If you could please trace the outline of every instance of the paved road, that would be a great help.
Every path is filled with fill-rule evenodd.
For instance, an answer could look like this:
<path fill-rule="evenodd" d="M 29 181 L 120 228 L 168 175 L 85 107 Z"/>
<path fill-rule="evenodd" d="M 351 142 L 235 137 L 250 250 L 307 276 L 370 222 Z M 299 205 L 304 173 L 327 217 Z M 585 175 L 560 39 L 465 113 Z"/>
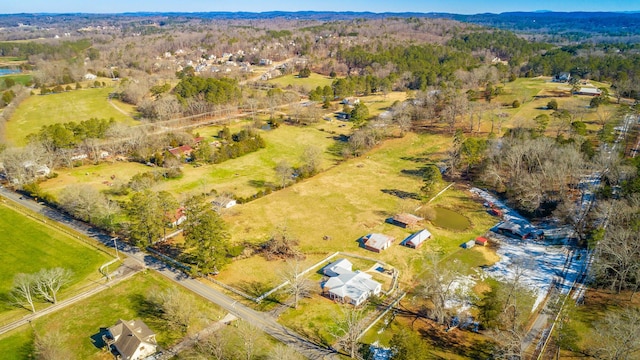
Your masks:
<path fill-rule="evenodd" d="M 268 334 L 287 345 L 292 347 L 309 359 L 336 359 L 335 351 L 314 343 L 278 323 L 267 314 L 258 312 L 243 305 L 237 301 L 178 270 L 141 251 L 137 248 L 118 241 L 117 245 L 118 250 L 149 268 L 155 270 L 162 275 L 223 308 L 239 318 L 253 324 Z M 25 198 L 3 187 L 0 191 L 1 195 L 49 218 L 84 234 L 113 248 L 114 242 L 110 236 L 83 223 L 75 220 L 47 206 L 41 205 L 30 199 Z"/>

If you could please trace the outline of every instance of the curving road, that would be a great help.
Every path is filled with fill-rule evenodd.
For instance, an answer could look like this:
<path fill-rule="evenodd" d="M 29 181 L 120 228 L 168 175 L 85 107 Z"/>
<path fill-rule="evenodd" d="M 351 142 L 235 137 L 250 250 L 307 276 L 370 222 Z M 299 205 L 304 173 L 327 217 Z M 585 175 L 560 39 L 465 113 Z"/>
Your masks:
<path fill-rule="evenodd" d="M 117 246 L 119 251 L 143 264 L 148 268 L 156 271 L 167 278 L 225 309 L 233 315 L 254 325 L 276 339 L 293 348 L 309 359 L 319 360 L 324 359 L 338 359 L 335 350 L 326 348 L 311 341 L 280 324 L 267 314 L 256 311 L 242 304 L 230 297 L 214 289 L 178 270 L 141 251 L 137 248 L 118 241 Z M 114 240 L 106 234 L 72 218 L 56 210 L 40 204 L 5 188 L 0 188 L 0 194 L 6 198 L 16 202 L 33 211 L 45 215 L 50 219 L 84 234 L 110 247 L 114 247 Z"/>

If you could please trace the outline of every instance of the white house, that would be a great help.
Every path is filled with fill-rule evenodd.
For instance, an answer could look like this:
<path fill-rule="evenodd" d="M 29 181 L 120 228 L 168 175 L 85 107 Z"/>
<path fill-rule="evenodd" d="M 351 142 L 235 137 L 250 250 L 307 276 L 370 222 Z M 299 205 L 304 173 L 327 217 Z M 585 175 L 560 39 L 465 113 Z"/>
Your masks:
<path fill-rule="evenodd" d="M 215 207 L 224 208 L 222 209 L 230 208 L 236 205 L 237 205 L 237 201 L 234 199 L 227 197 L 219 197 L 212 201 L 212 203 Z"/>
<path fill-rule="evenodd" d="M 129 321 L 120 319 L 116 324 L 108 329 L 109 337 L 105 339 L 108 345 L 113 346 L 113 350 L 117 352 L 122 360 L 133 360 L 144 359 L 153 354 L 157 351 L 157 343 L 155 337 L 155 333 L 149 329 L 145 323 L 140 320 L 131 320 Z"/>
<path fill-rule="evenodd" d="M 358 271 L 347 271 L 337 276 L 331 277 L 328 281 L 323 284 L 323 289 L 328 291 L 329 298 L 343 302 L 347 302 L 355 306 L 360 305 L 372 295 L 378 295 L 381 291 L 381 284 L 374 280 L 372 280 L 372 276 L 366 273 Z"/>
<path fill-rule="evenodd" d="M 97 76 L 96 75 L 91 73 L 88 73 L 84 75 L 84 79 L 87 80 L 93 80 L 97 79 Z"/>
<path fill-rule="evenodd" d="M 352 272 L 352 264 L 349 260 L 345 259 L 340 259 L 326 266 L 323 270 L 324 274 L 330 277 L 335 277 L 340 275 L 346 273 Z"/>

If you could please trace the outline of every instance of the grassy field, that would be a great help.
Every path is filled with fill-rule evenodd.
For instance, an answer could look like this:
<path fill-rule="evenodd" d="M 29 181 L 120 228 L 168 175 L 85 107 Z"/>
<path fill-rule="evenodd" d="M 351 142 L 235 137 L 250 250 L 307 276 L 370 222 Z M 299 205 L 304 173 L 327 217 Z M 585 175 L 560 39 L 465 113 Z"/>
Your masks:
<path fill-rule="evenodd" d="M 105 190 L 110 187 L 104 182 L 109 182 L 115 184 L 119 182 L 128 182 L 131 177 L 139 173 L 152 170 L 153 169 L 140 163 L 128 162 L 104 162 L 97 165 L 87 165 L 74 168 L 69 168 L 57 169 L 58 177 L 49 179 L 40 184 L 43 190 L 52 194 L 55 196 L 64 188 L 72 184 L 89 184 L 100 190 Z M 115 179 L 110 178 L 115 175 Z"/>
<path fill-rule="evenodd" d="M 28 74 L 16 74 L 14 75 L 8 75 L 0 76 L 0 89 L 6 89 L 5 82 L 3 82 L 7 79 L 13 79 L 16 83 L 24 85 L 32 80 L 32 75 Z"/>
<path fill-rule="evenodd" d="M 396 237 L 396 245 L 411 232 L 386 223 L 385 219 L 396 213 L 408 203 L 415 208 L 419 205 L 419 201 L 403 199 L 394 194 L 403 193 L 418 197 L 421 180 L 419 175 L 413 175 L 422 165 L 425 157 L 435 157 L 448 143 L 448 139 L 432 135 L 409 134 L 405 138 L 389 140 L 363 158 L 353 159 L 314 177 L 263 198 L 230 209 L 224 214 L 235 242 L 258 243 L 267 240 L 277 227 L 286 226 L 289 232 L 300 239 L 300 249 L 306 253 L 330 253 L 336 251 L 345 251 L 378 258 L 398 267 L 407 266 L 409 271 L 420 262 L 421 254 L 437 247 L 447 255 L 457 251 L 462 242 L 485 232 L 495 221 L 465 190 L 452 188 L 434 201 L 435 205 L 457 209 L 468 217 L 472 225 L 469 229 L 459 232 L 427 225 L 435 239 L 418 251 L 395 245 L 381 254 L 372 253 L 360 247 L 358 239 L 369 233 L 379 232 Z M 241 272 L 252 278 L 260 278 L 259 274 L 247 273 L 249 259 L 232 263 L 225 272 Z M 326 236 L 331 240 L 322 240 Z"/>
<path fill-rule="evenodd" d="M 30 218 L 0 203 L 0 246 L 3 250 L 3 260 L 0 264 L 0 296 L 6 300 L 12 285 L 14 275 L 18 273 L 34 273 L 43 268 L 63 267 L 72 270 L 74 274 L 71 286 L 61 291 L 60 296 L 64 298 L 66 293 L 77 291 L 79 286 L 84 286 L 90 281 L 96 281 L 101 278 L 98 268 L 112 258 L 109 255 L 74 239 L 69 236 Z M 11 320 L 26 314 L 25 310 L 13 308 L 6 301 L 0 301 L 0 308 L 3 322 Z M 36 308 L 43 308 L 45 303 L 36 303 Z"/>
<path fill-rule="evenodd" d="M 101 329 L 114 325 L 118 319 L 141 319 L 155 332 L 158 343 L 163 347 L 167 347 L 177 342 L 183 335 L 167 327 L 166 321 L 158 317 L 156 313 L 150 310 L 146 300 L 147 296 L 154 291 L 161 291 L 174 285 L 168 280 L 151 272 L 136 275 L 132 278 L 116 285 L 112 288 L 33 322 L 33 330 L 26 326 L 13 332 L 0 336 L 0 351 L 4 360 L 18 360 L 31 359 L 30 355 L 33 345 L 33 332 L 58 334 L 62 340 L 62 347 L 73 351 L 76 359 L 112 359 L 113 357 L 94 345 L 95 336 Z M 190 293 L 188 294 L 197 301 L 198 320 L 192 324 L 189 331 L 194 333 L 204 327 L 209 322 L 217 320 L 222 312 L 209 302 Z M 184 289 L 177 287 L 180 291 L 186 293 Z"/>
<path fill-rule="evenodd" d="M 306 93 L 319 86 L 323 87 L 327 85 L 330 86 L 335 79 L 319 74 L 313 73 L 307 78 L 299 78 L 297 74 L 287 75 L 269 80 L 269 82 L 278 86 L 282 88 L 286 88 L 290 86 L 296 88 L 303 89 Z"/>
<path fill-rule="evenodd" d="M 192 192 L 208 192 L 214 189 L 219 192 L 230 192 L 243 197 L 250 196 L 276 182 L 275 165 L 283 159 L 295 166 L 301 163 L 300 157 L 307 146 L 315 146 L 323 150 L 322 169 L 335 165 L 336 157 L 326 150 L 336 142 L 333 134 L 328 133 L 330 124 L 319 124 L 315 127 L 282 126 L 270 131 L 262 131 L 261 135 L 266 141 L 266 148 L 223 163 L 196 167 L 190 164 L 184 164 L 182 169 L 184 174 L 181 178 L 159 182 L 153 190 L 167 190 L 177 195 Z M 149 167 L 138 163 L 122 163 L 118 162 L 83 166 L 71 169 L 59 169 L 57 178 L 47 180 L 41 184 L 43 190 L 56 194 L 69 184 L 80 183 L 90 183 L 102 191 L 108 188 L 105 182 L 115 183 L 119 181 L 127 182 L 135 174 L 153 170 Z M 198 129 L 201 136 L 209 137 L 219 131 L 220 127 Z M 235 132 L 248 123 L 243 122 L 231 127 Z M 111 179 L 111 175 L 116 175 L 116 180 Z M 318 130 L 321 126 L 325 127 L 324 131 Z"/>
<path fill-rule="evenodd" d="M 595 124 L 598 120 L 598 115 L 595 109 L 589 107 L 592 96 L 570 95 L 571 87 L 567 84 L 552 82 L 550 77 L 539 77 L 535 78 L 519 78 L 512 82 L 504 83 L 502 94 L 491 100 L 491 106 L 495 110 L 483 112 L 482 132 L 488 133 L 491 129 L 491 115 L 501 113 L 508 115 L 503 119 L 502 130 L 518 126 L 535 127 L 533 120 L 538 115 L 545 114 L 549 116 L 551 120 L 547 129 L 549 136 L 555 136 L 558 127 L 551 115 L 554 110 L 546 110 L 546 104 L 554 98 L 558 103 L 560 109 L 566 109 L 576 114 L 575 120 L 585 121 L 589 131 L 595 131 L 599 128 Z M 602 87 L 608 87 L 608 85 L 591 81 L 591 86 Z M 521 106 L 515 109 L 511 106 L 514 100 L 520 101 Z M 499 120 L 495 120 L 494 125 L 494 131 L 497 131 Z M 478 100 L 478 104 L 486 104 L 485 100 Z M 611 112 L 614 108 L 615 104 L 607 107 Z M 466 119 L 461 119 L 461 124 L 465 123 Z"/>
<path fill-rule="evenodd" d="M 42 96 L 34 95 L 23 101 L 10 120 L 6 124 L 6 136 L 8 141 L 15 145 L 22 145 L 26 143 L 26 136 L 37 131 L 44 125 L 74 121 L 78 122 L 94 118 L 113 119 L 131 125 L 138 123 L 131 116 L 132 114 L 125 115 L 112 106 L 108 100 L 108 95 L 115 89 L 111 87 L 76 90 L 61 93 Z M 114 101 L 114 103 L 118 103 L 118 107 L 127 108 L 121 103 Z"/>

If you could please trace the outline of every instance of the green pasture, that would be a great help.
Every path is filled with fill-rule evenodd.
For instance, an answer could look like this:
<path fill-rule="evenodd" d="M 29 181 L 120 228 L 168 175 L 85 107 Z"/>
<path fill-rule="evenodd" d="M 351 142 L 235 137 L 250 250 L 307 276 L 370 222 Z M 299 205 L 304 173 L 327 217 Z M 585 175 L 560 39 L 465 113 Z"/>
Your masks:
<path fill-rule="evenodd" d="M 122 183 L 126 183 L 136 174 L 154 170 L 152 168 L 140 163 L 130 162 L 103 162 L 96 165 L 86 165 L 73 168 L 63 168 L 55 170 L 58 176 L 40 183 L 41 189 L 55 196 L 67 186 L 75 184 L 88 184 L 93 186 L 100 190 L 105 190 L 109 189 L 109 184 L 116 185 Z"/>
<path fill-rule="evenodd" d="M 299 78 L 297 73 L 295 74 L 287 75 L 269 80 L 269 83 L 274 84 L 282 88 L 292 87 L 304 89 L 306 93 L 319 86 L 323 87 L 328 85 L 329 87 L 333 83 L 334 79 L 326 76 L 315 73 L 313 73 L 307 78 Z"/>
<path fill-rule="evenodd" d="M 32 79 L 32 75 L 28 74 L 11 74 L 13 75 L 8 75 L 0 76 L 0 89 L 6 89 L 5 82 L 6 79 L 10 79 L 14 80 L 17 84 L 21 84 L 24 85 L 31 81 Z"/>
<path fill-rule="evenodd" d="M 271 185 L 279 185 L 280 181 L 276 178 L 275 167 L 279 161 L 285 160 L 293 166 L 302 166 L 301 157 L 306 147 L 311 146 L 317 147 L 323 151 L 321 168 L 326 168 L 335 163 L 336 157 L 326 151 L 335 141 L 330 133 L 321 131 L 313 127 L 299 127 L 283 125 L 273 130 L 260 132 L 266 143 L 266 148 L 250 153 L 238 158 L 229 160 L 219 164 L 205 165 L 198 167 L 188 164 L 183 165 L 183 176 L 179 179 L 165 181 L 156 186 L 155 190 L 166 190 L 176 194 L 188 192 L 207 192 L 214 188 L 217 192 L 230 192 L 238 196 L 247 197 Z M 207 134 L 210 130 L 204 129 L 199 133 Z M 215 141 L 213 137 L 207 137 L 207 141 Z M 217 133 L 219 128 L 212 132 Z"/>
<path fill-rule="evenodd" d="M 34 273 L 43 268 L 63 267 L 73 271 L 72 284 L 68 288 L 61 291 L 60 297 L 64 298 L 66 293 L 77 291 L 91 281 L 98 281 L 101 277 L 98 271 L 99 267 L 111 259 L 109 255 L 47 225 L 26 216 L 0 203 L 0 247 L 3 252 L 2 260 L 0 264 L 0 297 L 6 301 L 12 285 L 14 276 L 18 273 Z M 0 313 L 3 313 L 2 321 L 11 320 L 26 314 L 26 310 L 16 308 L 4 301 L 0 301 Z M 36 302 L 36 309 L 42 309 L 47 304 Z"/>
<path fill-rule="evenodd" d="M 9 142 L 15 145 L 22 145 L 26 143 L 26 136 L 39 131 L 42 126 L 56 123 L 79 122 L 92 118 L 107 119 L 113 118 L 117 121 L 132 125 L 137 123 L 129 112 L 126 116 L 109 103 L 108 96 L 115 89 L 110 87 L 103 88 L 88 88 L 60 93 L 44 95 L 35 95 L 31 96 L 21 103 L 12 117 L 6 124 L 5 136 Z M 113 101 L 118 107 L 124 107 L 121 102 Z"/>
<path fill-rule="evenodd" d="M 160 291 L 175 286 L 167 279 L 152 272 L 138 274 L 131 278 L 91 297 L 32 322 L 33 329 L 27 326 L 0 336 L 0 351 L 3 355 L 3 359 L 16 360 L 30 359 L 33 346 L 33 332 L 58 334 L 62 340 L 61 346 L 72 351 L 76 359 L 108 359 L 112 357 L 94 345 L 95 336 L 103 329 L 113 325 L 120 319 L 141 319 L 155 332 L 159 345 L 166 348 L 180 340 L 185 335 L 168 327 L 166 321 L 158 317 L 147 301 L 147 296 L 154 291 Z M 176 287 L 182 292 L 195 299 L 199 313 L 198 320 L 190 325 L 189 332 L 194 333 L 205 327 L 207 323 L 218 320 L 222 312 L 210 302 L 188 292 L 181 287 Z"/>

